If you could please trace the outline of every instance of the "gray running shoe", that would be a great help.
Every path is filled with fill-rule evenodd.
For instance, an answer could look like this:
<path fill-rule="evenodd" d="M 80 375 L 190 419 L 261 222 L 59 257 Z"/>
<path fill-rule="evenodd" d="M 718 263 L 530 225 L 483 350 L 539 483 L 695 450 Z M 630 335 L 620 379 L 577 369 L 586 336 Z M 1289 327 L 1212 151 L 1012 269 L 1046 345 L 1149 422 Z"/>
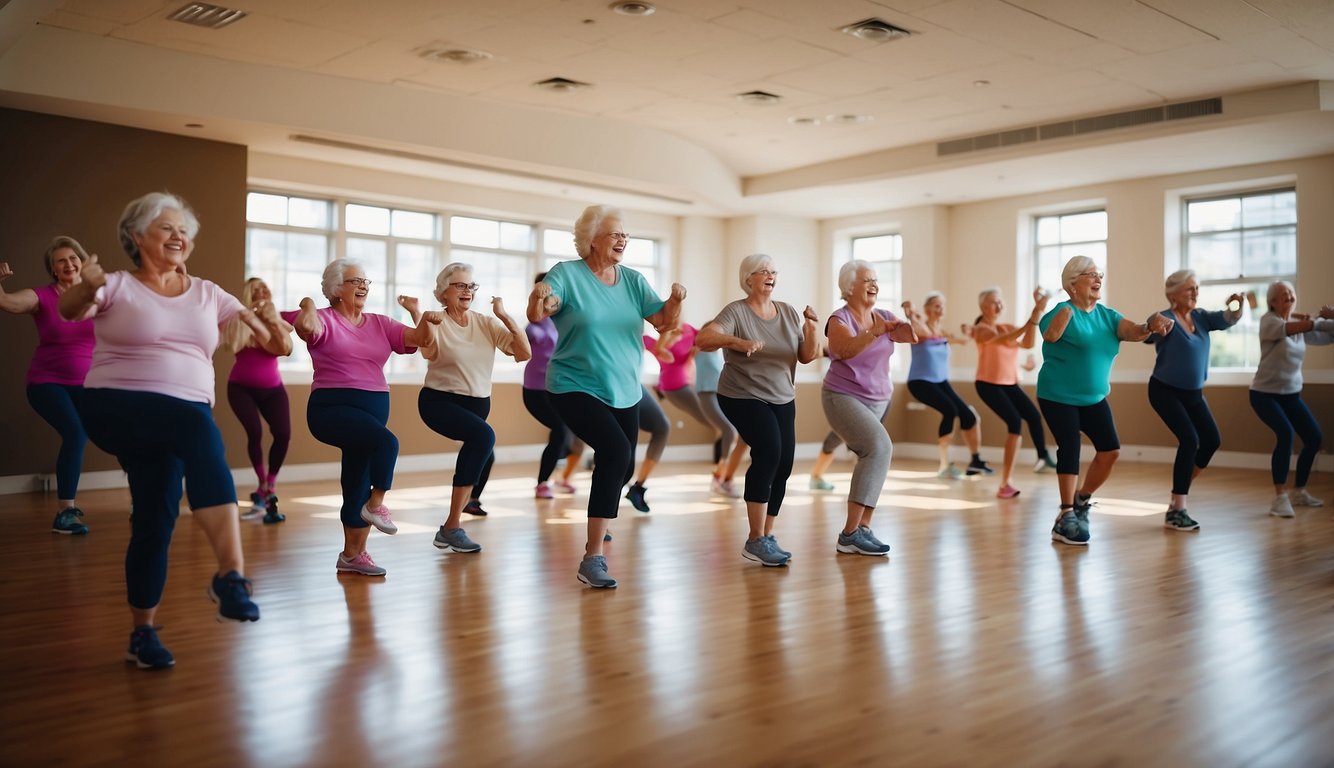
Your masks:
<path fill-rule="evenodd" d="M 791 556 L 784 554 L 778 549 L 775 539 L 770 536 L 761 536 L 746 542 L 743 551 L 743 557 L 758 562 L 765 566 L 786 566 Z"/>
<path fill-rule="evenodd" d="M 437 548 L 448 551 L 463 553 L 475 553 L 481 551 L 481 546 L 470 539 L 462 528 L 447 529 L 441 525 L 434 538 L 433 545 Z"/>
<path fill-rule="evenodd" d="M 862 530 L 868 539 L 877 546 L 884 546 L 888 551 L 889 547 L 884 542 L 880 540 L 874 535 L 872 530 L 867 526 L 859 526 L 860 530 Z"/>
<path fill-rule="evenodd" d="M 888 554 L 890 548 L 886 545 L 881 544 L 877 546 L 867 535 L 868 528 L 858 527 L 851 535 L 840 533 L 837 539 L 836 550 L 841 553 L 846 553 L 873 556 L 883 556 Z"/>
<path fill-rule="evenodd" d="M 1079 546 L 1087 545 L 1089 538 L 1089 531 L 1086 523 L 1080 521 L 1074 509 L 1067 509 L 1056 522 L 1051 532 L 1052 540 L 1066 544 Z"/>
<path fill-rule="evenodd" d="M 601 555 L 587 556 L 582 560 L 577 573 L 577 579 L 595 589 L 617 588 L 617 581 L 609 575 L 605 557 Z"/>

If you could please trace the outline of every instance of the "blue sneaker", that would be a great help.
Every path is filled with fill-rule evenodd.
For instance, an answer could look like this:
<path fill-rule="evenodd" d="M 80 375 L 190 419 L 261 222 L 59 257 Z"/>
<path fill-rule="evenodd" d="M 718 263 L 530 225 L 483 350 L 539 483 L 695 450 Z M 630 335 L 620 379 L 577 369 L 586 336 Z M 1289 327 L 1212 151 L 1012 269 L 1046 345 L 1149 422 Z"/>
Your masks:
<path fill-rule="evenodd" d="M 770 534 L 765 537 L 773 544 L 775 551 L 785 556 L 790 560 L 792 557 L 792 552 L 782 549 L 778 544 L 774 535 Z"/>
<path fill-rule="evenodd" d="M 266 511 L 262 521 L 265 524 L 274 524 L 283 522 L 286 519 L 284 515 L 278 511 L 278 497 L 275 495 L 269 495 L 266 500 Z"/>
<path fill-rule="evenodd" d="M 993 474 L 994 470 L 987 465 L 985 461 L 979 460 L 970 461 L 966 468 L 966 475 L 971 476 L 980 474 L 985 475 Z"/>
<path fill-rule="evenodd" d="M 747 541 L 743 549 L 743 557 L 769 567 L 786 566 L 791 557 L 780 552 L 774 539 L 768 536 L 761 536 Z"/>
<path fill-rule="evenodd" d="M 650 513 L 650 508 L 645 499 L 646 486 L 635 483 L 629 487 L 625 497 L 637 511 L 644 513 Z"/>
<path fill-rule="evenodd" d="M 813 491 L 833 491 L 836 486 L 820 477 L 812 476 L 809 481 L 808 488 Z"/>
<path fill-rule="evenodd" d="M 577 573 L 577 579 L 595 589 L 617 588 L 617 581 L 609 575 L 605 556 L 599 555 L 587 556 L 582 560 Z"/>
<path fill-rule="evenodd" d="M 836 552 L 874 556 L 882 556 L 887 555 L 890 549 L 888 545 L 877 545 L 865 534 L 869 529 L 859 527 L 851 534 L 840 533 L 837 539 Z"/>
<path fill-rule="evenodd" d="M 863 525 L 858 528 L 865 533 L 866 538 L 878 547 L 883 546 L 888 550 L 890 548 L 885 543 L 877 538 L 869 527 Z"/>
<path fill-rule="evenodd" d="M 1086 523 L 1080 521 L 1074 508 L 1062 507 L 1063 512 L 1054 525 L 1051 534 L 1052 540 L 1070 545 L 1082 546 L 1087 545 L 1089 538 L 1089 531 Z"/>
<path fill-rule="evenodd" d="M 218 621 L 228 620 L 241 622 L 250 621 L 258 621 L 260 617 L 258 606 L 250 599 L 252 588 L 251 582 L 233 570 L 222 576 L 214 576 L 208 592 L 210 598 L 219 605 Z"/>
<path fill-rule="evenodd" d="M 160 642 L 156 633 L 156 627 L 149 625 L 142 625 L 135 628 L 131 634 L 129 646 L 125 656 L 126 661 L 135 662 L 139 668 L 147 670 L 168 668 L 174 665 L 174 657 Z"/>
<path fill-rule="evenodd" d="M 470 539 L 462 528 L 447 529 L 441 525 L 434 538 L 433 545 L 437 548 L 448 551 L 463 553 L 473 553 L 480 552 L 482 547 Z"/>
<path fill-rule="evenodd" d="M 80 521 L 84 514 L 78 507 L 69 507 L 61 510 L 55 517 L 52 524 L 52 532 L 68 535 L 84 535 L 88 533 L 88 527 Z"/>

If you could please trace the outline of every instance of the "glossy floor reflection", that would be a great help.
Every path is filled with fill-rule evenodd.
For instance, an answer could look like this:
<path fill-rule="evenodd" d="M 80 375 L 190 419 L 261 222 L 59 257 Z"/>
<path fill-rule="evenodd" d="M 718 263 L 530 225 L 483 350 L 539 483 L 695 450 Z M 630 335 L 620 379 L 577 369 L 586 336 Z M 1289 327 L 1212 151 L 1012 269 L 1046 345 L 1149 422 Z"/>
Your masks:
<path fill-rule="evenodd" d="M 711 496 L 703 464 L 663 464 L 649 483 L 647 516 L 623 504 L 607 556 L 620 589 L 593 592 L 574 580 L 583 534 L 585 495 L 535 501 L 525 467 L 499 467 L 485 495 L 486 518 L 465 518 L 465 528 L 485 549 L 478 555 L 444 554 L 430 545 L 448 492 L 439 475 L 401 475 L 388 502 L 402 531 L 394 537 L 372 533 L 371 551 L 389 576 L 375 579 L 333 573 L 340 537 L 335 483 L 290 484 L 281 489 L 287 524 L 242 523 L 246 552 L 264 618 L 254 625 L 218 624 L 205 591 L 213 562 L 202 534 L 183 516 L 175 538 L 160 635 L 178 659 L 173 670 L 146 674 L 121 661 L 129 630 L 123 592 L 126 491 L 99 491 L 81 495 L 92 534 L 73 538 L 47 533 L 52 501 L 36 495 L 5 497 L 10 535 L 0 544 L 9 689 L 0 706 L 3 765 L 395 766 L 626 765 L 1323 765 L 1334 759 L 1334 504 L 1328 477 L 1311 483 L 1331 506 L 1300 510 L 1293 521 L 1269 518 L 1267 472 L 1218 469 L 1200 478 L 1190 508 L 1204 530 L 1188 535 L 1160 527 L 1170 467 L 1122 463 L 1093 509 L 1091 547 L 1053 545 L 1048 535 L 1056 504 L 1055 476 L 1017 472 L 1018 500 L 997 501 L 994 479 L 940 481 L 924 462 L 896 461 L 873 527 L 894 548 L 887 559 L 834 554 L 834 536 L 845 515 L 842 495 L 807 491 L 805 474 L 795 475 L 776 534 L 795 557 L 788 568 L 763 568 L 740 557 L 746 527 L 741 502 Z M 851 466 L 841 462 L 827 478 L 845 490 Z"/>

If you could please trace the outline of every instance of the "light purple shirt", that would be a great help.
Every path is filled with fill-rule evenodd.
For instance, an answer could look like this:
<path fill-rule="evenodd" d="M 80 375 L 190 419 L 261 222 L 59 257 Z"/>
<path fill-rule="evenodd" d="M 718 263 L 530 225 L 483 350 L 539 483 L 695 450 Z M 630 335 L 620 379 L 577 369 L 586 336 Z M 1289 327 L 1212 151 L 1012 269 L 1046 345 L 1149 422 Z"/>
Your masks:
<path fill-rule="evenodd" d="M 314 370 L 312 390 L 342 388 L 376 392 L 389 392 L 383 367 L 391 353 L 408 354 L 415 352 L 417 347 L 406 345 L 404 337 L 409 327 L 381 314 L 363 313 L 361 325 L 353 325 L 332 306 L 316 310 L 323 327 L 307 344 Z M 280 313 L 290 323 L 297 317 L 298 311 Z"/>
<path fill-rule="evenodd" d="M 892 399 L 893 384 L 889 374 L 889 361 L 895 349 L 893 334 L 885 334 L 874 340 L 868 347 L 852 358 L 840 358 L 829 348 L 830 365 L 826 373 L 823 386 L 830 391 L 873 402 L 886 402 Z M 845 326 L 855 335 L 864 330 L 858 326 L 849 308 L 845 305 L 831 314 L 826 323 L 826 337 L 829 323 L 838 322 Z M 873 309 L 874 313 L 891 322 L 899 322 L 893 313 L 883 309 Z M 912 331 L 908 325 L 902 327 Z"/>

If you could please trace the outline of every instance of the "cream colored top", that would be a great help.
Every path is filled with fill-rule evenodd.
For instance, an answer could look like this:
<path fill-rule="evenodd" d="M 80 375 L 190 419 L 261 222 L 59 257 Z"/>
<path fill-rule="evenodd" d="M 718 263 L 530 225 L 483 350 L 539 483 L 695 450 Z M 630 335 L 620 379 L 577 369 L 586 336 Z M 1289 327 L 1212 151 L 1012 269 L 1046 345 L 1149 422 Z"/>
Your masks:
<path fill-rule="evenodd" d="M 497 318 L 468 310 L 468 326 L 461 326 L 447 315 L 440 324 L 430 326 L 438 351 L 435 359 L 429 361 L 424 384 L 427 388 L 473 397 L 490 397 L 492 389 L 492 373 L 497 349 L 509 354 L 513 353 L 513 336 Z"/>

